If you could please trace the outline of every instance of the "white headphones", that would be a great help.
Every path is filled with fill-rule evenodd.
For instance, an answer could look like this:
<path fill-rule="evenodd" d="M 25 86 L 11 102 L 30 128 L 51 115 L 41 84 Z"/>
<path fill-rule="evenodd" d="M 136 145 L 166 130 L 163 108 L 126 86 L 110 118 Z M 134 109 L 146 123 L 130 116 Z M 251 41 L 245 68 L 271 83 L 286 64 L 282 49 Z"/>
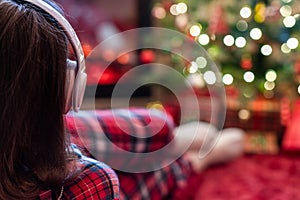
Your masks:
<path fill-rule="evenodd" d="M 65 112 L 69 111 L 69 106 L 72 101 L 72 106 L 73 110 L 77 112 L 79 110 L 82 103 L 86 85 L 87 76 L 85 72 L 85 60 L 83 50 L 80 42 L 74 30 L 68 21 L 55 9 L 47 3 L 41 0 L 22 0 L 32 4 L 43 10 L 54 18 L 65 31 L 69 41 L 73 47 L 77 61 L 72 61 L 67 58 L 67 70 L 70 75 L 66 84 L 67 89 L 68 87 L 66 98 L 66 105 Z"/>

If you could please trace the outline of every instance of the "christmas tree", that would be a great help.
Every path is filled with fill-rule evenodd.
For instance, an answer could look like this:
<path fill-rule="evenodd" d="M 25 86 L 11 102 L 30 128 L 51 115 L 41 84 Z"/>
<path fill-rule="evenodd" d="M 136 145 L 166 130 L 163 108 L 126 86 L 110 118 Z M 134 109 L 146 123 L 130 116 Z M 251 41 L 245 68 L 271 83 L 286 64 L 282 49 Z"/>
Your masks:
<path fill-rule="evenodd" d="M 154 1 L 152 13 L 154 21 L 154 26 L 159 26 L 176 30 L 181 32 L 192 38 L 206 49 L 209 54 L 219 67 L 223 75 L 223 82 L 227 89 L 233 89 L 237 90 L 241 99 L 246 101 L 261 96 L 268 99 L 288 97 L 293 99 L 297 97 L 299 92 L 300 76 L 299 32 L 300 28 L 299 16 L 300 10 L 300 1 L 292 0 L 243 0 L 239 1 L 235 0 L 172 0 Z M 174 56 L 174 63 L 178 62 Z"/>

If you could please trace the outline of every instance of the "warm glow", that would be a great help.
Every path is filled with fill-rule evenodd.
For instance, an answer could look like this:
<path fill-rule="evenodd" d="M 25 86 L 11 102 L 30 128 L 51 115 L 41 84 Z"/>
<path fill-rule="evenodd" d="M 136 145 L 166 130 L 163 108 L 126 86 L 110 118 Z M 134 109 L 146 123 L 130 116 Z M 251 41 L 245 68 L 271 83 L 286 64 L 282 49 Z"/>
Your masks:
<path fill-rule="evenodd" d="M 266 56 L 268 56 L 272 54 L 272 50 L 273 51 L 271 46 L 269 45 L 263 45 L 261 49 L 261 53 Z"/>
<path fill-rule="evenodd" d="M 284 18 L 283 21 L 284 26 L 288 28 L 292 28 L 296 23 L 296 21 L 295 17 L 291 16 L 288 16 Z"/>
<path fill-rule="evenodd" d="M 196 60 L 196 62 L 199 68 L 205 68 L 207 66 L 207 62 L 206 58 L 202 57 L 198 57 Z"/>
<path fill-rule="evenodd" d="M 261 39 L 262 35 L 262 31 L 258 28 L 253 28 L 250 32 L 250 36 L 253 40 L 257 40 Z"/>
<path fill-rule="evenodd" d="M 254 76 L 253 72 L 248 71 L 244 73 L 243 77 L 246 82 L 250 83 L 254 81 L 255 77 L 255 74 Z"/>
<path fill-rule="evenodd" d="M 289 5 L 285 5 L 281 7 L 280 10 L 281 15 L 284 17 L 290 16 L 292 13 L 292 9 Z"/>
<path fill-rule="evenodd" d="M 155 6 L 152 10 L 152 15 L 157 18 L 160 19 L 161 19 L 165 18 L 166 14 L 166 12 L 164 8 L 160 6 Z"/>
<path fill-rule="evenodd" d="M 176 5 L 176 9 L 179 14 L 183 14 L 187 12 L 187 5 L 185 3 L 181 2 L 182 3 L 179 3 Z"/>
<path fill-rule="evenodd" d="M 223 40 L 224 44 L 227 46 L 232 46 L 233 45 L 235 41 L 233 36 L 231 35 L 226 35 Z"/>
<path fill-rule="evenodd" d="M 291 51 L 291 50 L 287 45 L 286 43 L 285 43 L 281 45 L 281 51 L 286 54 L 290 53 Z"/>
<path fill-rule="evenodd" d="M 123 54 L 118 57 L 117 59 L 119 63 L 124 65 L 129 63 L 130 57 L 128 53 L 127 54 Z"/>
<path fill-rule="evenodd" d="M 296 49 L 298 47 L 299 43 L 298 39 L 294 38 L 289 38 L 287 42 L 287 46 L 291 49 Z"/>
<path fill-rule="evenodd" d="M 216 79 L 216 74 L 212 71 L 206 71 L 203 76 L 204 79 L 207 84 L 212 85 L 216 83 L 217 77 Z"/>
<path fill-rule="evenodd" d="M 265 76 L 266 80 L 270 82 L 274 82 L 277 78 L 277 73 L 273 70 L 269 70 L 266 74 Z"/>
<path fill-rule="evenodd" d="M 246 39 L 243 37 L 238 37 L 235 42 L 235 44 L 238 48 L 242 48 L 246 46 Z"/>
<path fill-rule="evenodd" d="M 201 27 L 198 25 L 194 25 L 190 28 L 189 32 L 190 31 L 191 36 L 198 37 L 196 36 L 200 35 L 201 31 Z"/>
<path fill-rule="evenodd" d="M 187 77 L 187 81 L 192 85 L 196 87 L 201 88 L 205 86 L 205 83 L 201 74 L 197 73 L 193 73 L 195 74 L 189 74 Z"/>
<path fill-rule="evenodd" d="M 181 29 L 184 30 L 188 23 L 188 16 L 185 14 L 180 15 L 176 16 L 175 21 L 176 26 Z"/>
<path fill-rule="evenodd" d="M 190 74 L 191 73 L 192 74 L 197 72 L 198 68 L 198 66 L 196 62 L 192 61 L 190 66 L 188 70 Z"/>
<path fill-rule="evenodd" d="M 177 9 L 177 4 L 173 4 L 170 8 L 170 13 L 175 16 L 180 14 L 178 12 Z"/>
<path fill-rule="evenodd" d="M 250 17 L 252 13 L 251 9 L 247 6 L 243 7 L 240 11 L 240 13 L 241 17 L 246 19 Z"/>
<path fill-rule="evenodd" d="M 198 41 L 201 45 L 205 45 L 209 44 L 209 42 L 210 40 L 208 35 L 206 34 L 201 34 L 198 39 Z"/>
<path fill-rule="evenodd" d="M 247 120 L 251 118 L 250 117 L 251 115 L 249 110 L 245 109 L 241 109 L 238 113 L 239 118 L 243 120 Z"/>
<path fill-rule="evenodd" d="M 222 79 L 222 80 L 225 85 L 229 85 L 233 83 L 233 76 L 230 74 L 225 74 Z"/>
<path fill-rule="evenodd" d="M 264 83 L 264 87 L 266 90 L 270 90 L 269 91 L 274 89 L 275 88 L 275 84 L 276 83 L 267 81 Z"/>

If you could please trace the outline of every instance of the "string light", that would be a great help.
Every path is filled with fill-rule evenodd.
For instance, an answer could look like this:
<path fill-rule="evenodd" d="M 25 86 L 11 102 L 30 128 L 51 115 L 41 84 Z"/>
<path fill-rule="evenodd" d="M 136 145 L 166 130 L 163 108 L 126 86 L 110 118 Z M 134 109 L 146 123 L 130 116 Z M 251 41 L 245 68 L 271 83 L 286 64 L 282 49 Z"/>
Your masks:
<path fill-rule="evenodd" d="M 182 14 L 185 14 L 186 13 L 188 8 L 186 4 L 182 2 L 180 3 L 171 5 L 170 9 L 170 13 L 175 16 Z"/>
<path fill-rule="evenodd" d="M 196 62 L 192 61 L 190 66 L 188 70 L 190 74 L 191 73 L 192 74 L 197 72 L 198 68 L 198 66 Z"/>
<path fill-rule="evenodd" d="M 249 110 L 245 109 L 241 109 L 238 113 L 239 118 L 242 120 L 246 120 L 250 119 L 250 117 L 251 115 Z"/>
<path fill-rule="evenodd" d="M 272 47 L 269 45 L 263 45 L 261 49 L 261 53 L 266 56 L 268 56 L 272 54 Z"/>
<path fill-rule="evenodd" d="M 160 6 L 155 6 L 152 10 L 152 15 L 157 18 L 160 19 L 164 19 L 166 16 L 166 12 L 164 8 Z"/>
<path fill-rule="evenodd" d="M 224 44 L 227 46 L 232 46 L 233 45 L 235 41 L 233 36 L 231 35 L 226 35 L 223 40 Z"/>
<path fill-rule="evenodd" d="M 275 88 L 275 84 L 276 83 L 267 81 L 264 83 L 264 87 L 265 89 L 270 91 L 274 89 Z"/>
<path fill-rule="evenodd" d="M 286 54 L 290 53 L 291 51 L 291 50 L 287 45 L 286 43 L 285 43 L 281 45 L 281 51 Z"/>
<path fill-rule="evenodd" d="M 198 25 L 195 25 L 191 26 L 191 27 L 189 31 L 191 36 L 198 37 L 196 36 L 200 35 L 201 31 L 201 27 Z"/>
<path fill-rule="evenodd" d="M 203 76 L 204 79 L 207 84 L 211 85 L 215 84 L 217 79 L 215 73 L 212 71 L 206 71 Z"/>
<path fill-rule="evenodd" d="M 179 15 L 178 11 L 177 10 L 177 4 L 172 4 L 174 5 L 171 5 L 170 9 L 170 13 L 175 16 Z"/>
<path fill-rule="evenodd" d="M 198 39 L 198 41 L 201 45 L 205 45 L 209 44 L 210 40 L 208 35 L 206 34 L 201 34 Z"/>
<path fill-rule="evenodd" d="M 198 67 L 203 69 L 204 68 L 207 66 L 207 62 L 206 58 L 202 57 L 198 57 L 197 59 L 196 57 L 196 62 Z"/>
<path fill-rule="evenodd" d="M 254 81 L 255 77 L 254 73 L 250 71 L 248 71 L 244 73 L 243 77 L 246 82 L 250 83 Z"/>
<path fill-rule="evenodd" d="M 222 79 L 223 83 L 226 85 L 231 85 L 233 82 L 233 76 L 230 74 L 225 74 Z"/>
<path fill-rule="evenodd" d="M 242 48 L 246 46 L 246 39 L 243 37 L 239 37 L 235 40 L 235 44 L 238 48 Z"/>
<path fill-rule="evenodd" d="M 265 75 L 266 80 L 270 82 L 274 82 L 277 78 L 277 74 L 274 70 L 271 70 L 267 71 L 267 73 Z"/>
<path fill-rule="evenodd" d="M 183 14 L 187 12 L 187 5 L 185 3 L 181 2 L 182 3 L 179 3 L 176 5 L 176 9 L 179 14 Z"/>
<path fill-rule="evenodd" d="M 251 9 L 247 6 L 243 7 L 240 11 L 240 16 L 245 19 L 249 18 L 250 17 L 252 13 Z"/>
<path fill-rule="evenodd" d="M 259 40 L 262 36 L 262 31 L 258 28 L 253 28 L 250 32 L 250 37 L 254 40 Z"/>
<path fill-rule="evenodd" d="M 292 9 L 289 5 L 285 5 L 281 7 L 280 10 L 281 15 L 284 17 L 290 16 L 292 13 Z"/>
<path fill-rule="evenodd" d="M 283 23 L 286 28 L 291 28 L 296 24 L 296 20 L 295 17 L 291 16 L 288 16 L 283 19 Z"/>
<path fill-rule="evenodd" d="M 296 49 L 298 47 L 299 43 L 298 39 L 294 38 L 289 38 L 287 42 L 287 46 L 291 49 Z"/>

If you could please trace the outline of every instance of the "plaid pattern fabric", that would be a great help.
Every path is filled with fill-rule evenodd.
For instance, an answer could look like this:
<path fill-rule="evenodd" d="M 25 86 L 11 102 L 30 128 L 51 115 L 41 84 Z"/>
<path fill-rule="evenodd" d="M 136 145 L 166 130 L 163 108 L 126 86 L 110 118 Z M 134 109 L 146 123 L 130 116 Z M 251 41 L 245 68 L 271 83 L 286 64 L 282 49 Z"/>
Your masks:
<path fill-rule="evenodd" d="M 171 141 L 173 137 L 172 131 L 174 127 L 172 120 L 167 116 L 161 112 L 140 108 L 136 108 L 128 110 L 123 109 L 94 111 L 81 111 L 75 115 L 70 115 L 66 116 L 66 121 L 67 127 L 71 135 L 71 141 L 79 145 L 83 152 L 89 156 L 109 155 L 113 159 L 128 165 L 133 165 L 142 163 L 146 165 L 152 161 L 141 160 L 141 159 L 129 161 L 125 160 L 118 156 L 118 152 L 114 153 L 115 149 L 106 143 L 103 137 L 107 136 L 109 140 L 121 148 L 128 151 L 141 153 L 146 152 L 151 152 L 159 149 L 163 147 Z M 157 199 L 169 199 L 175 191 L 184 186 L 188 177 L 192 171 L 190 163 L 183 156 L 169 165 L 153 172 L 141 173 L 129 173 L 115 170 L 118 175 L 120 183 L 120 199 L 128 200 Z"/>
<path fill-rule="evenodd" d="M 108 110 L 85 111 L 81 111 L 75 115 L 71 114 L 66 117 L 67 127 L 72 136 L 72 141 L 77 144 L 81 144 L 80 146 L 88 147 L 87 149 L 93 149 L 94 143 L 97 140 L 103 141 L 103 134 L 118 147 L 127 151 L 139 153 L 151 152 L 160 149 L 170 142 L 173 138 L 172 132 L 174 125 L 168 116 L 157 110 L 151 110 L 139 108 L 134 108 L 129 110 L 122 109 Z M 97 146 L 95 151 L 110 151 L 108 144 L 103 143 L 101 147 Z"/>
<path fill-rule="evenodd" d="M 185 187 L 187 183 L 187 180 L 190 175 L 192 171 L 191 166 L 189 162 L 184 156 L 180 158 L 171 164 L 159 170 L 153 172 L 143 173 L 134 173 L 130 174 L 124 172 L 116 171 L 118 175 L 120 183 L 120 199 L 125 200 L 163 200 L 172 199 L 176 191 Z"/>
<path fill-rule="evenodd" d="M 162 164 L 162 162 L 155 160 L 151 160 L 143 156 L 129 156 L 131 157 L 124 156 L 124 152 L 143 153 L 153 152 L 162 148 L 172 140 L 173 136 L 172 132 L 173 128 L 173 123 L 169 118 L 160 111 L 156 110 L 152 110 L 135 108 L 128 111 L 124 109 L 93 111 L 82 111 L 73 115 L 71 114 L 66 117 L 66 123 L 71 135 L 71 141 L 79 146 L 89 156 L 94 157 L 106 163 L 110 163 L 111 166 L 118 166 L 128 168 L 138 167 L 141 168 L 148 168 L 148 165 L 153 165 Z M 164 154 L 168 154 L 171 152 L 162 151 L 161 157 L 163 160 Z"/>
<path fill-rule="evenodd" d="M 63 188 L 62 199 L 69 200 L 81 200 L 92 199 L 115 200 L 119 199 L 119 183 L 118 178 L 114 171 L 109 167 L 105 164 L 95 160 L 87 157 L 81 154 L 81 152 L 77 149 L 76 145 L 71 145 L 79 158 L 77 162 L 77 167 L 79 172 L 75 179 L 71 181 L 66 183 Z M 55 199 L 54 194 L 49 190 L 41 193 L 37 199 L 42 200 L 48 200 Z"/>

